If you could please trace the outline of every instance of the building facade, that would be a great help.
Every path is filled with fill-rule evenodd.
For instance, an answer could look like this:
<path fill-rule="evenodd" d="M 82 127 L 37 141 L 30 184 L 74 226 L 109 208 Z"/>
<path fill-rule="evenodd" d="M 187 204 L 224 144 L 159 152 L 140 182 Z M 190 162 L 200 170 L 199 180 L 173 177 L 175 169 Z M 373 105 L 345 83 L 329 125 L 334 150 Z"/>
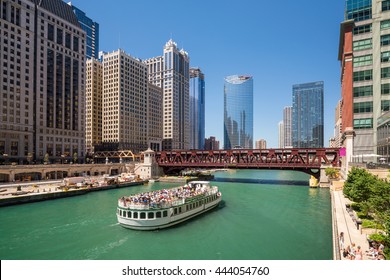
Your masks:
<path fill-rule="evenodd" d="M 265 139 L 261 139 L 255 142 L 255 148 L 258 149 L 266 149 L 267 147 L 267 143 Z"/>
<path fill-rule="evenodd" d="M 320 82 L 309 83 L 293 85 L 293 95 L 292 118 L 292 144 L 294 148 L 320 148 L 324 147 L 324 84 L 321 80 Z"/>
<path fill-rule="evenodd" d="M 390 110 L 390 1 L 352 0 L 346 0 L 345 21 L 341 23 L 340 33 L 339 58 L 341 63 L 342 109 L 342 131 L 353 130 L 354 137 L 353 142 L 353 153 L 355 157 L 372 154 L 377 154 L 379 150 L 377 133 L 378 120 L 382 114 Z"/>
<path fill-rule="evenodd" d="M 284 144 L 285 139 L 284 134 L 285 130 L 284 129 L 284 125 L 283 121 L 280 121 L 278 124 L 278 148 L 284 148 L 285 145 Z"/>
<path fill-rule="evenodd" d="M 339 100 L 336 107 L 335 112 L 335 121 L 334 134 L 333 141 L 334 139 L 333 147 L 341 147 L 342 137 L 342 104 L 341 100 Z"/>
<path fill-rule="evenodd" d="M 147 131 L 147 124 L 148 116 L 147 112 L 148 98 L 148 81 L 147 66 L 142 61 L 127 54 L 122 49 L 103 55 L 103 82 L 102 143 L 103 147 L 99 147 L 100 150 L 112 151 L 123 150 L 130 150 L 135 153 L 143 152 L 148 148 Z"/>
<path fill-rule="evenodd" d="M 207 150 L 219 150 L 220 148 L 220 142 L 213 136 L 210 137 L 205 139 L 205 144 L 204 149 Z"/>
<path fill-rule="evenodd" d="M 86 65 L 86 133 L 86 153 L 94 153 L 94 147 L 102 143 L 102 117 L 103 109 L 102 111 L 103 97 L 103 63 L 93 58 L 87 60 Z"/>
<path fill-rule="evenodd" d="M 204 149 L 205 131 L 205 82 L 204 75 L 199 68 L 190 68 L 190 123 L 190 149 Z"/>
<path fill-rule="evenodd" d="M 252 76 L 236 75 L 225 77 L 224 90 L 224 149 L 242 148 L 251 149 L 253 148 L 253 80 Z"/>
<path fill-rule="evenodd" d="M 0 114 L 2 118 L 0 134 L 0 160 L 21 163 L 34 161 L 41 162 L 46 158 L 51 162 L 60 160 L 65 157 L 76 158 L 81 161 L 84 157 L 85 135 L 85 93 L 84 89 L 85 73 L 85 33 L 80 26 L 71 8 L 61 0 L 32 0 L 9 1 L 1 0 L 0 5 L 0 62 L 2 71 L 0 83 Z"/>
<path fill-rule="evenodd" d="M 98 59 L 99 49 L 99 25 L 98 23 L 93 21 L 91 18 L 87 17 L 86 13 L 82 11 L 76 7 L 70 2 L 68 4 L 72 9 L 76 16 L 82 29 L 85 31 L 86 35 L 86 55 L 87 59 L 93 58 Z"/>
<path fill-rule="evenodd" d="M 190 145 L 189 90 L 189 55 L 183 49 L 179 50 L 176 43 L 170 40 L 164 46 L 163 56 L 155 57 L 144 61 L 148 66 L 150 83 L 163 88 L 163 150 L 184 149 L 189 149 Z"/>
<path fill-rule="evenodd" d="M 292 146 L 292 106 L 288 106 L 284 108 L 283 112 L 284 138 L 283 148 L 291 148 Z"/>
<path fill-rule="evenodd" d="M 148 92 L 147 121 L 147 125 L 148 129 L 147 132 L 147 136 L 148 148 L 154 151 L 161 151 L 162 149 L 163 122 L 162 116 L 163 110 L 163 90 L 159 87 L 148 82 Z"/>

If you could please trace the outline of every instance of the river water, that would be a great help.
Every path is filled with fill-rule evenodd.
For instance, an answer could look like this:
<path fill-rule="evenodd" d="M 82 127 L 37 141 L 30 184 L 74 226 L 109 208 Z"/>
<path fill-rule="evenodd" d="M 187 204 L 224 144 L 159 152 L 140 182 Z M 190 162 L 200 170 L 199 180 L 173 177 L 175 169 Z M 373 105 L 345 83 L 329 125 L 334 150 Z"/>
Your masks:
<path fill-rule="evenodd" d="M 191 260 L 326 260 L 332 259 L 332 239 L 331 206 L 329 189 L 309 189 L 309 176 L 301 172 L 264 170 L 241 170 L 215 173 L 216 179 L 213 185 L 218 185 L 223 195 L 223 200 L 219 208 L 172 228 L 147 232 L 135 231 L 123 228 L 116 222 L 116 206 L 119 197 L 143 191 L 171 187 L 178 185 L 157 182 L 153 184 L 91 193 L 75 197 L 0 208 L 0 259 L 5 260 L 79 260 L 84 259 L 107 260 L 170 260 L 174 259 Z"/>

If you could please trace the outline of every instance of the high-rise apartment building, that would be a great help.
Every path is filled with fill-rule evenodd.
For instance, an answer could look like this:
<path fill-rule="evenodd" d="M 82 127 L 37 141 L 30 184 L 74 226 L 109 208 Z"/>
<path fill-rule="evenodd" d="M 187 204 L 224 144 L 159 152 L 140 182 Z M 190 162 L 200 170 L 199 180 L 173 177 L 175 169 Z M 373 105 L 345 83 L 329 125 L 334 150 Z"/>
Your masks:
<path fill-rule="evenodd" d="M 251 76 L 239 75 L 225 77 L 224 90 L 224 149 L 240 148 L 253 149 L 253 79 Z"/>
<path fill-rule="evenodd" d="M 278 148 L 284 148 L 285 145 L 284 144 L 285 139 L 284 134 L 285 130 L 284 129 L 284 125 L 283 121 L 280 121 L 278 124 Z"/>
<path fill-rule="evenodd" d="M 341 23 L 340 33 L 339 58 L 341 62 L 342 130 L 343 134 L 353 131 L 354 138 L 353 143 L 353 152 L 354 156 L 373 154 L 377 154 L 377 136 L 378 118 L 385 112 L 390 111 L 390 33 L 390 1 L 352 0 L 346 0 L 345 21 Z"/>
<path fill-rule="evenodd" d="M 190 139 L 189 134 L 190 130 L 189 123 L 189 55 L 183 49 L 179 50 L 176 43 L 170 40 L 165 44 L 163 55 L 146 60 L 145 62 L 148 66 L 149 82 L 163 89 L 163 150 L 182 149 L 189 149 L 190 143 Z"/>
<path fill-rule="evenodd" d="M 292 106 L 288 106 L 284 108 L 283 112 L 283 116 L 284 134 L 284 139 L 283 148 L 291 148 L 292 146 Z"/>
<path fill-rule="evenodd" d="M 258 149 L 266 149 L 267 147 L 267 143 L 265 139 L 259 139 L 261 140 L 257 140 L 255 143 L 255 148 Z"/>
<path fill-rule="evenodd" d="M 50 161 L 59 160 L 64 157 L 77 157 L 81 160 L 84 156 L 85 100 L 84 84 L 85 78 L 85 34 L 70 6 L 60 0 L 26 0 L 12 1 L 0 0 L 0 61 L 1 67 L 0 92 L 0 154 L 5 155 L 8 161 L 17 162 L 22 162 L 34 160 L 42 161 L 47 153 Z"/>
<path fill-rule="evenodd" d="M 219 150 L 220 144 L 220 142 L 213 136 L 210 137 L 205 139 L 205 144 L 204 149 L 207 150 Z"/>
<path fill-rule="evenodd" d="M 147 135 L 148 147 L 154 151 L 161 151 L 162 149 L 163 122 L 162 116 L 163 112 L 163 92 L 162 88 L 152 84 L 148 82 L 148 91 L 147 122 L 147 128 L 148 126 Z"/>
<path fill-rule="evenodd" d="M 86 55 L 87 59 L 93 58 L 98 59 L 99 47 L 99 25 L 98 23 L 93 21 L 91 18 L 87 17 L 86 13 L 82 11 L 76 7 L 70 2 L 69 1 L 68 5 L 71 6 L 82 28 L 86 33 Z"/>
<path fill-rule="evenodd" d="M 205 82 L 204 75 L 199 68 L 190 68 L 190 123 L 190 149 L 204 149 L 205 131 Z"/>
<path fill-rule="evenodd" d="M 94 147 L 102 143 L 102 122 L 103 84 L 103 63 L 93 58 L 87 60 L 86 65 L 86 130 L 86 151 L 91 154 L 94 150 Z"/>
<path fill-rule="evenodd" d="M 98 149 L 114 151 L 119 150 L 130 150 L 136 153 L 146 150 L 148 147 L 147 130 L 148 110 L 148 78 L 147 65 L 140 60 L 127 54 L 122 49 L 103 55 L 103 101 L 102 106 L 103 110 L 102 117 L 102 140 L 103 148 Z"/>
<path fill-rule="evenodd" d="M 324 84 L 321 80 L 320 82 L 309 83 L 293 85 L 293 95 L 292 118 L 292 142 L 294 148 L 319 148 L 324 147 L 324 112 L 323 114 L 324 106 Z"/>

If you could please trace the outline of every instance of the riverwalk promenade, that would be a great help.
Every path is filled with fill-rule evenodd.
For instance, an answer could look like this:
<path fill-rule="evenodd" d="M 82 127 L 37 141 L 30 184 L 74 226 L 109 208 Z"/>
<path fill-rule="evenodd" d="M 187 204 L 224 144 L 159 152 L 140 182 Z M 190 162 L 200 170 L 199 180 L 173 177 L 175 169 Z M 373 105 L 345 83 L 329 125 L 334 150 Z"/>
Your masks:
<path fill-rule="evenodd" d="M 335 190 L 331 188 L 331 192 L 333 209 L 333 218 L 334 254 L 334 260 L 350 260 L 342 256 L 342 252 L 340 247 L 339 238 L 341 232 L 345 233 L 344 234 L 344 241 L 345 247 L 353 243 L 357 246 L 361 247 L 363 254 L 363 260 L 367 260 L 369 259 L 365 252 L 369 249 L 369 244 L 367 238 L 368 234 L 361 229 L 361 226 L 358 228 L 355 222 L 348 211 L 346 205 L 351 203 L 348 199 L 344 197 L 342 189 L 335 189 Z"/>

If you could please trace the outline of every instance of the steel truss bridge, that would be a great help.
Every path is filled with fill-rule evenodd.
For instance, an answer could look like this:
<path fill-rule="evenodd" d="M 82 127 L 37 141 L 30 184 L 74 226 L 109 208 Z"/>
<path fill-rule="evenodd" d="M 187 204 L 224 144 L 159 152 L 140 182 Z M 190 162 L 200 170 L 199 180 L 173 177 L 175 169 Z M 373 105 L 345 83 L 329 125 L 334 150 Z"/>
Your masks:
<path fill-rule="evenodd" d="M 305 172 L 318 178 L 320 175 L 320 169 L 323 165 L 336 167 L 340 166 L 340 152 L 339 148 L 312 148 L 300 149 L 252 149 L 222 150 L 213 150 L 209 151 L 197 150 L 189 150 L 167 151 L 156 152 L 156 160 L 159 166 L 163 168 L 165 173 L 177 173 L 184 169 L 221 168 L 246 169 L 266 169 L 295 170 Z"/>

